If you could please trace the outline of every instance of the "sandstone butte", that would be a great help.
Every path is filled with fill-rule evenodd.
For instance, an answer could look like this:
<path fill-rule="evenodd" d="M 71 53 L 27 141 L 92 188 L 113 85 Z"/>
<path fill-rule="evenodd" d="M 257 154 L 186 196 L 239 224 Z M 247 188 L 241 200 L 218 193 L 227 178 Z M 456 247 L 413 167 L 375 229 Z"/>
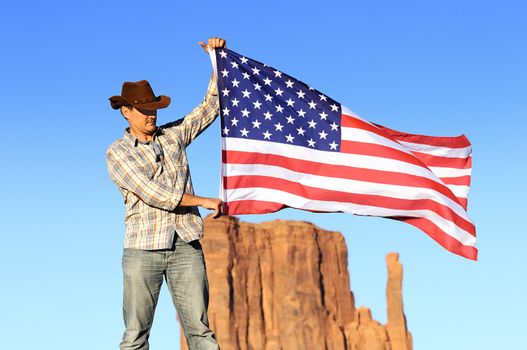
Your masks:
<path fill-rule="evenodd" d="M 209 321 L 222 350 L 412 350 L 412 338 L 407 328 L 402 299 L 402 266 L 399 262 L 397 253 L 387 254 L 388 279 L 386 288 L 387 302 L 387 324 L 383 325 L 372 319 L 371 311 L 365 307 L 355 308 L 353 293 L 350 289 L 346 244 L 342 233 L 323 230 L 308 222 L 278 220 L 256 224 L 242 222 L 232 217 L 223 217 L 216 220 L 206 218 L 205 223 L 205 235 L 202 244 L 205 255 L 210 290 Z M 181 350 L 187 350 L 185 338 L 181 335 Z"/>

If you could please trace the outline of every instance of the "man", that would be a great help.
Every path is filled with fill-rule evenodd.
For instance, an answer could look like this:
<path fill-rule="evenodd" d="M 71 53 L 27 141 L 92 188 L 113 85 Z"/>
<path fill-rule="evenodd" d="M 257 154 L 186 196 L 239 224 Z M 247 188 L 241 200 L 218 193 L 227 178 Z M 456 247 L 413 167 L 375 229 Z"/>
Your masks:
<path fill-rule="evenodd" d="M 219 349 L 213 331 L 209 328 L 207 315 L 208 299 L 208 283 L 204 258 L 199 240 L 203 235 L 203 224 L 197 206 L 213 210 L 213 218 L 222 214 L 222 203 L 219 199 L 194 196 L 185 148 L 205 129 L 214 121 L 220 110 L 215 78 L 213 74 L 204 101 L 183 119 L 157 127 L 157 110 L 170 105 L 170 98 L 166 96 L 155 96 L 147 80 L 123 83 L 121 96 L 110 97 L 111 108 L 118 109 L 129 124 L 122 138 L 111 144 L 106 155 L 107 165 L 111 179 L 115 182 L 124 198 L 126 209 L 126 232 L 122 264 L 124 281 L 123 314 L 126 328 L 120 346 L 121 350 L 138 349 L 149 349 L 148 339 L 161 286 L 165 278 L 180 319 L 190 349 Z M 225 47 L 225 40 L 220 38 L 210 38 L 207 44 L 199 42 L 206 52 Z"/>

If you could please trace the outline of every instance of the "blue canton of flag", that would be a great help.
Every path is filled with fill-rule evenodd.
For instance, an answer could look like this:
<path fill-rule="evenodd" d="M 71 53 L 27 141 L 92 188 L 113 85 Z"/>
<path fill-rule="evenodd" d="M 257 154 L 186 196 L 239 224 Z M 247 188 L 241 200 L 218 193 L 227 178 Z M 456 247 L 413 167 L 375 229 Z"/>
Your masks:
<path fill-rule="evenodd" d="M 337 102 L 305 84 L 269 66 L 247 58 L 227 49 L 216 50 L 217 71 L 219 76 L 218 83 L 220 102 L 221 127 L 223 137 L 243 138 L 295 145 L 323 151 L 340 151 L 341 135 L 341 105 Z"/>

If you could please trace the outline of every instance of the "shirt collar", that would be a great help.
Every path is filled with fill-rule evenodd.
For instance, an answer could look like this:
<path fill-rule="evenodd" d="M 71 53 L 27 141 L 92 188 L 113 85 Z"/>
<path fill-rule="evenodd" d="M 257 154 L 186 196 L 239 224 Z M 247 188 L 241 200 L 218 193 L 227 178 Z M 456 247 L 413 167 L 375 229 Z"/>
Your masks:
<path fill-rule="evenodd" d="M 130 129 L 129 127 L 125 129 L 124 135 L 124 139 L 129 141 L 134 147 L 137 147 L 137 144 L 140 143 L 145 143 L 140 141 L 139 141 L 137 137 L 130 133 Z M 158 136 L 163 135 L 163 131 L 162 128 L 158 127 L 157 128 L 153 136 L 154 141 Z"/>

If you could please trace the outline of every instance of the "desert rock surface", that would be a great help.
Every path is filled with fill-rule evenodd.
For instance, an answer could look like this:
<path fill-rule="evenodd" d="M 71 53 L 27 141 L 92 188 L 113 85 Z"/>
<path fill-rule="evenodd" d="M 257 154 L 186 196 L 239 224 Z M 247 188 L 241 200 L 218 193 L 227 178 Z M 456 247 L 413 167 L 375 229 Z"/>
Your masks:
<path fill-rule="evenodd" d="M 210 292 L 209 321 L 222 350 L 412 350 L 411 335 L 407 329 L 402 300 L 402 267 L 398 260 L 398 254 L 390 253 L 387 257 L 388 276 L 387 289 L 388 321 L 385 326 L 372 319 L 371 311 L 364 307 L 356 309 L 349 279 L 346 243 L 342 233 L 324 230 L 308 222 L 278 220 L 256 224 L 242 222 L 232 217 L 223 217 L 217 220 L 205 219 L 205 238 L 201 241 L 205 255 Z M 182 349 L 187 350 L 183 335 L 181 341 Z"/>

